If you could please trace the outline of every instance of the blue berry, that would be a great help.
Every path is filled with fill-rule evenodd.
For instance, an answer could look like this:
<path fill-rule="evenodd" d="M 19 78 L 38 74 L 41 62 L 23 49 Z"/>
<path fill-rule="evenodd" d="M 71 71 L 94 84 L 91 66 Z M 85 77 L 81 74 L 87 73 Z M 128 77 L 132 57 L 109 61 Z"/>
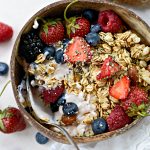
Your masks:
<path fill-rule="evenodd" d="M 46 55 L 46 59 L 48 60 L 53 57 L 54 57 L 55 53 L 55 47 L 53 46 L 48 46 L 44 48 L 43 51 L 44 55 Z"/>
<path fill-rule="evenodd" d="M 63 111 L 64 115 L 69 116 L 70 116 L 74 115 L 78 113 L 78 107 L 75 103 L 71 102 L 64 104 L 63 107 Z"/>
<path fill-rule="evenodd" d="M 57 102 L 53 103 L 51 103 L 50 106 L 51 111 L 53 112 L 57 112 L 59 109 L 59 104 L 58 106 Z"/>
<path fill-rule="evenodd" d="M 37 132 L 36 135 L 36 141 L 40 144 L 46 144 L 49 140 L 49 139 L 41 134 L 42 133 Z"/>
<path fill-rule="evenodd" d="M 92 122 L 92 129 L 95 135 L 96 134 L 100 134 L 106 132 L 108 128 L 108 126 L 106 122 L 103 118 L 99 118 L 95 120 Z"/>
<path fill-rule="evenodd" d="M 94 10 L 90 9 L 85 9 L 83 12 L 83 17 L 90 21 L 91 22 L 92 22 L 96 21 L 98 17 L 98 13 Z"/>
<path fill-rule="evenodd" d="M 57 50 L 55 54 L 55 58 L 54 56 L 56 63 L 61 64 L 59 63 L 63 64 L 64 62 L 64 58 L 63 54 L 64 54 L 63 50 L 59 49 L 61 50 Z"/>
<path fill-rule="evenodd" d="M 9 69 L 8 65 L 6 63 L 0 62 L 0 75 L 2 75 L 2 76 L 7 74 Z"/>
<path fill-rule="evenodd" d="M 63 48 L 66 48 L 70 40 L 68 39 L 64 39 L 63 42 Z"/>
<path fill-rule="evenodd" d="M 101 31 L 101 28 L 99 24 L 94 24 L 96 25 L 92 25 L 90 31 L 93 33 L 97 33 Z"/>
<path fill-rule="evenodd" d="M 100 38 L 98 34 L 96 33 L 89 33 L 85 36 L 87 37 L 85 38 L 88 44 L 92 46 L 96 46 L 100 41 Z"/>
<path fill-rule="evenodd" d="M 63 96 L 58 99 L 57 104 L 59 106 L 63 106 L 66 102 L 66 98 L 65 100 L 64 96 Z"/>

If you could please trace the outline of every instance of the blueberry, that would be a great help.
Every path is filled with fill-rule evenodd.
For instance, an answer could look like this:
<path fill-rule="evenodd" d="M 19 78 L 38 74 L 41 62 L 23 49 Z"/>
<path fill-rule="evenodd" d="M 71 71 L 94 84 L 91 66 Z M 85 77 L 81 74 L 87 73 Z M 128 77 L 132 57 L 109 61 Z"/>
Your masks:
<path fill-rule="evenodd" d="M 0 62 L 0 75 L 6 75 L 8 72 L 9 68 L 7 64 L 2 62 Z"/>
<path fill-rule="evenodd" d="M 92 22 L 96 21 L 98 17 L 98 13 L 94 10 L 90 9 L 85 9 L 83 12 L 83 17 L 90 21 L 91 22 Z"/>
<path fill-rule="evenodd" d="M 89 33 L 85 36 L 87 37 L 85 38 L 88 44 L 92 45 L 90 46 L 95 46 L 100 42 L 100 38 L 98 34 L 96 33 Z"/>
<path fill-rule="evenodd" d="M 68 39 L 64 39 L 63 42 L 63 49 L 64 47 L 65 49 L 68 44 L 70 40 Z"/>
<path fill-rule="evenodd" d="M 57 102 L 58 107 L 59 106 L 63 106 L 66 102 L 66 100 L 63 96 L 59 98 Z"/>
<path fill-rule="evenodd" d="M 94 24 L 96 25 L 92 25 L 90 31 L 93 33 L 97 33 L 101 31 L 101 28 L 99 24 Z"/>
<path fill-rule="evenodd" d="M 56 101 L 55 103 L 51 103 L 50 106 L 50 108 L 52 112 L 57 112 L 59 109 L 59 107 Z"/>
<path fill-rule="evenodd" d="M 108 126 L 106 122 L 103 118 L 99 118 L 95 120 L 92 122 L 92 129 L 95 135 L 96 134 L 100 134 L 106 132 L 108 128 Z"/>
<path fill-rule="evenodd" d="M 43 52 L 46 56 L 47 61 L 48 60 L 52 57 L 54 57 L 55 53 L 55 47 L 53 46 L 48 46 L 43 49 Z"/>
<path fill-rule="evenodd" d="M 60 64 L 61 62 L 61 64 L 64 63 L 64 58 L 63 54 L 64 54 L 63 50 L 59 49 L 61 50 L 57 50 L 55 54 L 55 58 L 54 56 L 56 63 Z"/>
<path fill-rule="evenodd" d="M 40 144 L 45 144 L 50 140 L 48 138 L 41 134 L 42 133 L 37 132 L 36 135 L 36 141 Z"/>
<path fill-rule="evenodd" d="M 70 116 L 74 115 L 78 113 L 78 107 L 75 103 L 71 102 L 64 104 L 63 107 L 63 111 L 64 115 L 69 116 Z"/>

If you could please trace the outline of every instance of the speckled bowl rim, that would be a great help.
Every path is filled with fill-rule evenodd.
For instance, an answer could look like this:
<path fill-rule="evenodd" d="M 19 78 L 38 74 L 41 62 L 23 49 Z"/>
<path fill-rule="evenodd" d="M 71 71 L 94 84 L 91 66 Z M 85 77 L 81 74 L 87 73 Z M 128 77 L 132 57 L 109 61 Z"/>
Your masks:
<path fill-rule="evenodd" d="M 20 40 L 20 38 L 22 34 L 25 30 L 29 24 L 33 23 L 33 20 L 37 17 L 35 16 L 40 16 L 42 12 L 46 12 L 48 10 L 61 4 L 65 4 L 71 1 L 72 0 L 65 0 L 63 1 L 59 1 L 51 4 L 45 7 L 40 10 L 30 18 L 27 22 L 23 27 L 19 33 L 15 42 L 12 53 L 11 58 L 10 64 L 11 68 L 11 78 L 12 86 L 16 102 L 21 111 L 21 112 L 27 121 L 28 122 L 39 131 L 44 134 L 48 137 L 53 139 L 58 142 L 64 143 L 68 143 L 67 139 L 61 134 L 54 131 L 43 126 L 28 113 L 21 104 L 19 100 L 19 98 L 17 88 L 15 81 L 15 77 L 16 75 L 14 71 L 14 67 L 16 66 L 17 62 L 15 58 L 16 58 L 17 51 Z M 139 122 L 142 119 L 139 119 L 134 121 L 130 124 L 129 125 L 117 130 L 109 132 L 102 134 L 97 135 L 90 137 L 74 137 L 75 142 L 80 143 L 86 143 L 100 141 L 105 140 L 113 136 L 115 136 L 121 134 L 129 129 Z M 115 6 L 127 11 L 133 16 L 143 23 L 149 32 L 150 32 L 150 29 L 148 25 L 139 17 L 133 12 L 119 5 L 112 3 L 105 2 L 101 2 L 98 0 L 79 0 L 79 2 L 91 2 L 95 3 L 106 4 L 109 6 Z"/>

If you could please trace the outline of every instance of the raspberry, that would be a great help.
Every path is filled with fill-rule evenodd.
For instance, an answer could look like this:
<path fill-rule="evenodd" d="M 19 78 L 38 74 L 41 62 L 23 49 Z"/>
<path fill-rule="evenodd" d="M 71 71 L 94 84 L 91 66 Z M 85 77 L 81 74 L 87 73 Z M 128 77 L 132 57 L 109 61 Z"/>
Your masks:
<path fill-rule="evenodd" d="M 109 131 L 111 131 L 122 128 L 123 127 L 127 124 L 131 123 L 132 119 L 126 114 L 123 108 L 124 107 L 122 107 L 118 105 L 116 105 L 114 109 L 112 111 L 109 116 L 106 120 L 109 128 Z"/>
<path fill-rule="evenodd" d="M 57 86 L 55 89 L 51 89 L 47 90 L 48 89 L 43 90 L 42 95 L 43 95 L 43 99 L 45 104 L 55 103 L 62 94 L 63 94 L 64 90 L 64 85 L 62 84 L 61 86 Z"/>
<path fill-rule="evenodd" d="M 122 105 L 124 109 L 124 110 L 128 110 L 129 106 L 130 108 L 132 104 L 135 104 L 137 106 L 141 105 L 142 103 L 147 104 L 149 100 L 148 98 L 148 94 L 142 89 L 136 86 L 134 86 L 130 88 L 130 91 L 127 98 L 122 100 Z"/>
<path fill-rule="evenodd" d="M 0 43 L 3 42 L 7 41 L 11 39 L 13 35 L 13 31 L 12 27 L 4 23 L 0 22 Z"/>
<path fill-rule="evenodd" d="M 101 27 L 103 32 L 109 32 L 114 33 L 119 32 L 122 26 L 122 22 L 118 15 L 113 11 L 111 10 L 107 10 L 103 11 L 99 13 L 98 22 Z"/>

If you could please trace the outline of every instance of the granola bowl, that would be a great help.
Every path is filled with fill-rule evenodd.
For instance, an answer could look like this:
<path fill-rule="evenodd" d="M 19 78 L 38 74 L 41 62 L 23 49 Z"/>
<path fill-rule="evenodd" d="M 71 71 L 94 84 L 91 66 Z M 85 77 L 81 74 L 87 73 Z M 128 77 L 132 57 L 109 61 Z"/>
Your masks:
<path fill-rule="evenodd" d="M 42 47 L 41 40 L 34 36 L 31 40 L 32 34 L 28 35 L 28 39 L 23 36 L 27 35 L 32 28 L 37 31 L 42 28 L 37 27 L 44 23 L 43 18 L 64 18 L 62 14 L 63 14 L 66 7 L 71 1 L 65 0 L 48 5 L 36 13 L 24 26 L 20 32 L 15 42 L 11 58 L 11 75 L 12 85 L 16 101 L 22 113 L 27 121 L 38 130 L 50 138 L 62 143 L 68 143 L 67 139 L 58 131 L 45 123 L 53 118 L 71 134 L 76 143 L 85 143 L 105 140 L 111 137 L 121 134 L 131 128 L 141 120 L 141 118 L 132 113 L 138 113 L 134 108 L 134 112 L 126 111 L 130 114 L 123 117 L 127 121 L 123 126 L 117 127 L 114 131 L 114 123 L 111 124 L 111 118 L 109 117 L 115 106 L 119 106 L 124 116 L 125 112 L 123 105 L 127 104 L 117 99 L 126 99 L 135 85 L 140 84 L 141 87 L 145 89 L 147 93 L 142 94 L 141 89 L 136 90 L 139 95 L 139 97 L 144 95 L 145 103 L 139 102 L 143 104 L 142 107 L 138 107 L 140 114 L 145 115 L 141 110 L 148 104 L 148 96 L 150 81 L 150 68 L 149 64 L 150 60 L 149 53 L 150 55 L 150 28 L 141 18 L 129 10 L 113 3 L 101 2 L 98 0 L 80 0 L 72 5 L 67 12 L 67 16 L 75 16 L 83 13 L 83 10 L 91 10 L 95 12 L 108 12 L 107 10 L 121 19 L 120 24 L 122 27 L 116 32 L 112 27 L 113 33 L 105 30 L 102 25 L 99 33 L 95 33 L 98 37 L 97 43 L 90 46 L 92 42 L 88 42 L 88 34 L 85 39 L 78 36 L 69 42 L 63 53 L 63 63 L 61 64 L 62 59 L 57 59 L 60 55 L 54 57 L 54 60 L 46 54 L 45 56 L 40 50 L 34 61 L 29 63 L 29 58 L 32 53 L 26 57 L 22 57 L 26 53 L 25 49 L 29 47 L 29 38 L 32 42 L 32 46 L 38 45 L 38 50 Z M 36 100 L 30 101 L 27 96 L 28 93 L 25 86 L 25 73 L 30 75 L 31 86 L 33 87 L 32 92 Z M 54 45 L 48 44 L 46 39 L 46 46 L 58 47 L 55 53 L 60 52 L 62 48 L 62 41 L 56 42 Z M 56 107 L 53 97 L 58 98 L 64 94 L 64 86 L 65 88 L 65 98 Z M 95 119 L 104 118 L 100 126 L 100 131 L 98 131 L 97 124 L 93 123 Z M 123 96 L 117 95 L 119 89 L 123 89 Z M 54 75 L 63 77 L 59 82 L 53 75 Z M 52 30 L 45 29 L 41 32 L 49 32 Z M 44 95 L 36 97 L 41 91 Z M 107 25 L 108 18 L 104 21 L 104 25 Z M 45 105 L 42 101 L 39 100 L 44 98 Z M 70 56 L 70 48 L 73 49 Z M 52 22 L 53 26 L 57 22 Z M 76 31 L 71 31 L 73 35 Z M 84 57 L 84 62 L 80 61 Z M 133 87 L 129 89 L 129 84 Z M 108 60 L 111 65 L 110 67 L 108 64 Z M 120 87 L 117 91 L 116 86 Z M 61 30 L 61 32 L 66 32 L 65 30 Z M 81 52 L 84 47 L 84 53 Z M 76 25 L 75 28 L 80 29 Z M 69 68 L 67 70 L 65 64 Z M 45 41 L 42 37 L 42 42 Z M 22 45 L 27 46 L 22 48 Z M 22 38 L 24 38 L 23 43 L 22 42 Z M 36 44 L 34 40 L 38 41 Z M 111 68 L 115 66 L 112 71 Z M 56 95 L 52 93 L 57 93 Z"/>

